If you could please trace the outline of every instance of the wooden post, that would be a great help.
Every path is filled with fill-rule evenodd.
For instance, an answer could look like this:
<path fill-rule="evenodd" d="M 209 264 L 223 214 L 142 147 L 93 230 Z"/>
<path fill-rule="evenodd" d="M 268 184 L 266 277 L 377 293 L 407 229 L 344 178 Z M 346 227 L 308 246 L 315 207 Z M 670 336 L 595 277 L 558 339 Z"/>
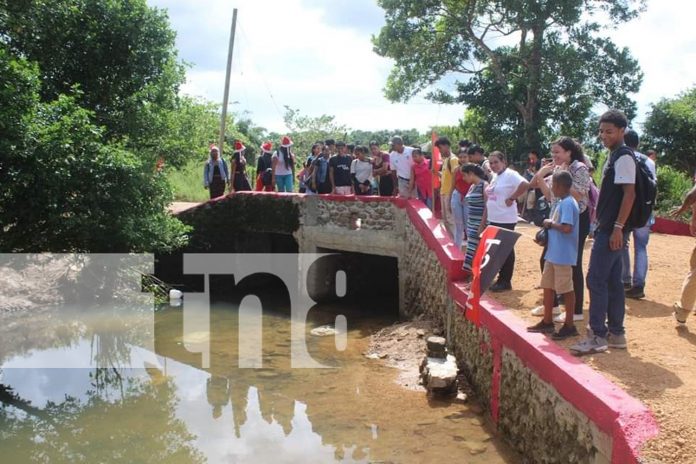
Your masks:
<path fill-rule="evenodd" d="M 228 103 L 229 99 L 229 89 L 231 74 L 231 70 L 235 37 L 237 16 L 237 8 L 234 7 L 230 36 L 226 74 L 224 93 L 219 141 L 219 148 L 220 156 L 224 155 L 223 154 L 224 138 Z"/>

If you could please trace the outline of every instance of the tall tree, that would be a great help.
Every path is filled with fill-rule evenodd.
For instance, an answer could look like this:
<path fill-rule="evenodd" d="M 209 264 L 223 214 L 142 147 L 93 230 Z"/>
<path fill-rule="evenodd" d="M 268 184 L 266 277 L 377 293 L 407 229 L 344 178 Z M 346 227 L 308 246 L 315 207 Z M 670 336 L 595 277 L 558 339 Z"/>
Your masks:
<path fill-rule="evenodd" d="M 491 121 L 491 127 L 502 135 L 510 134 L 520 141 L 517 148 L 540 148 L 545 134 L 561 131 L 579 137 L 594 104 L 602 103 L 623 109 L 630 117 L 635 114 L 635 104 L 628 95 L 638 91 L 643 77 L 638 65 L 626 48 L 620 48 L 599 33 L 602 28 L 612 28 L 637 16 L 644 7 L 643 0 L 378 0 L 386 15 L 386 24 L 373 40 L 377 54 L 394 59 L 395 63 L 386 85 L 386 96 L 393 101 L 404 101 L 428 88 L 436 88 L 427 94 L 431 100 L 446 103 L 463 103 Z M 455 92 L 446 92 L 439 84 L 448 84 Z"/>
<path fill-rule="evenodd" d="M 655 148 L 663 153 L 661 160 L 681 170 L 687 170 L 692 174 L 696 168 L 696 86 L 673 99 L 664 99 L 653 105 L 645 123 L 646 135 L 644 145 L 650 144 Z"/>
<path fill-rule="evenodd" d="M 171 159 L 176 157 L 180 141 L 173 142 L 170 131 L 172 114 L 187 102 L 179 102 L 178 88 L 184 81 L 184 66 L 178 61 L 174 32 L 164 11 L 148 6 L 145 0 L 0 0 L 0 42 L 5 43 L 11 53 L 25 58 L 38 65 L 41 84 L 40 92 L 41 100 L 48 103 L 62 95 L 75 95 L 79 105 L 93 112 L 96 124 L 105 127 L 105 137 L 112 140 L 124 140 L 127 148 L 136 149 L 141 157 L 147 157 L 152 161 L 161 155 Z"/>

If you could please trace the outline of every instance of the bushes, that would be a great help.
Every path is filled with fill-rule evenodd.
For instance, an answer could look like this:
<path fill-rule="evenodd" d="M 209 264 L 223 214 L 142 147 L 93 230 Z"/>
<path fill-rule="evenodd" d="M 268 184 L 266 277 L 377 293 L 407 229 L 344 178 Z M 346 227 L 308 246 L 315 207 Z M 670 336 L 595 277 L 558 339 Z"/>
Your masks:
<path fill-rule="evenodd" d="M 657 209 L 659 215 L 665 215 L 670 211 L 681 204 L 684 196 L 692 187 L 692 182 L 690 178 L 681 171 L 670 166 L 662 165 L 657 168 L 658 182 Z"/>
<path fill-rule="evenodd" d="M 118 144 L 104 142 L 103 130 L 92 123 L 93 113 L 79 106 L 75 97 L 61 95 L 54 102 L 37 104 L 27 108 L 19 120 L 12 112 L 0 112 L 0 127 L 9 127 L 8 120 L 20 125 L 11 139 L 1 135 L 4 149 L 0 171 L 0 183 L 3 187 L 0 197 L 0 222 L 3 232 L 0 238 L 0 252 L 134 252 L 168 250 L 185 244 L 187 227 L 165 212 L 172 194 L 165 178 L 153 172 L 152 166 Z M 18 62 L 8 55 L 0 54 L 0 69 L 14 69 L 1 62 Z M 37 90 L 29 86 L 21 87 L 28 93 L 21 100 L 37 102 L 31 95 Z M 21 80 L 29 82 L 32 78 L 30 73 Z M 6 108 L 5 101 L 2 97 L 0 108 Z"/>

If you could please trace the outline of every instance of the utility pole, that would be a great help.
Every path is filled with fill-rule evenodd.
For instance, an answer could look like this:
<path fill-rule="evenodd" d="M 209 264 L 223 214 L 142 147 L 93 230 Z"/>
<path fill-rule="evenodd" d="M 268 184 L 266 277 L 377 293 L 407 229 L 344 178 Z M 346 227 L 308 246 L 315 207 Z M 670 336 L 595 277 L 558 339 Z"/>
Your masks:
<path fill-rule="evenodd" d="M 224 155 L 223 154 L 224 138 L 228 103 L 229 97 L 229 89 L 231 74 L 231 70 L 235 37 L 237 16 L 237 8 L 234 8 L 230 35 L 227 64 L 223 103 L 222 110 L 221 126 L 220 129 L 219 144 L 220 156 Z"/>

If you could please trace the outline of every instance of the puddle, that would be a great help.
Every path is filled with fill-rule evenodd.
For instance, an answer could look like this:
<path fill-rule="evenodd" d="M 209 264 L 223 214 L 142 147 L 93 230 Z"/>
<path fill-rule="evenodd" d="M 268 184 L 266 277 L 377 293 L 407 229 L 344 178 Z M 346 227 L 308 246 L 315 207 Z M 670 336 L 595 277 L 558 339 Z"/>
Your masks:
<path fill-rule="evenodd" d="M 284 313 L 263 314 L 262 343 L 243 336 L 249 326 L 243 325 L 241 344 L 238 311 L 220 303 L 212 308 L 209 333 L 194 332 L 190 338 L 182 336 L 182 308 L 164 308 L 154 313 L 154 336 L 148 342 L 147 331 L 139 330 L 142 314 L 112 319 L 96 312 L 77 318 L 56 311 L 3 324 L 0 334 L 0 451 L 4 463 L 47 462 L 54 463 L 139 462 L 204 463 L 291 463 L 372 462 L 417 463 L 455 460 L 468 463 L 518 462 L 520 458 L 509 450 L 467 405 L 428 401 L 424 393 L 407 390 L 396 384 L 398 372 L 362 355 L 368 348 L 369 334 L 393 321 L 372 316 L 377 310 L 325 307 L 313 310 L 306 338 L 307 351 L 315 361 L 334 367 L 321 369 L 291 369 L 292 325 Z M 308 335 L 312 329 L 333 323 L 338 314 L 346 315 L 347 333 L 321 337 Z M 209 367 L 203 368 L 203 356 L 187 351 L 187 343 L 210 344 Z M 345 337 L 343 351 L 336 350 L 338 335 Z M 251 364 L 260 368 L 239 368 Z"/>

